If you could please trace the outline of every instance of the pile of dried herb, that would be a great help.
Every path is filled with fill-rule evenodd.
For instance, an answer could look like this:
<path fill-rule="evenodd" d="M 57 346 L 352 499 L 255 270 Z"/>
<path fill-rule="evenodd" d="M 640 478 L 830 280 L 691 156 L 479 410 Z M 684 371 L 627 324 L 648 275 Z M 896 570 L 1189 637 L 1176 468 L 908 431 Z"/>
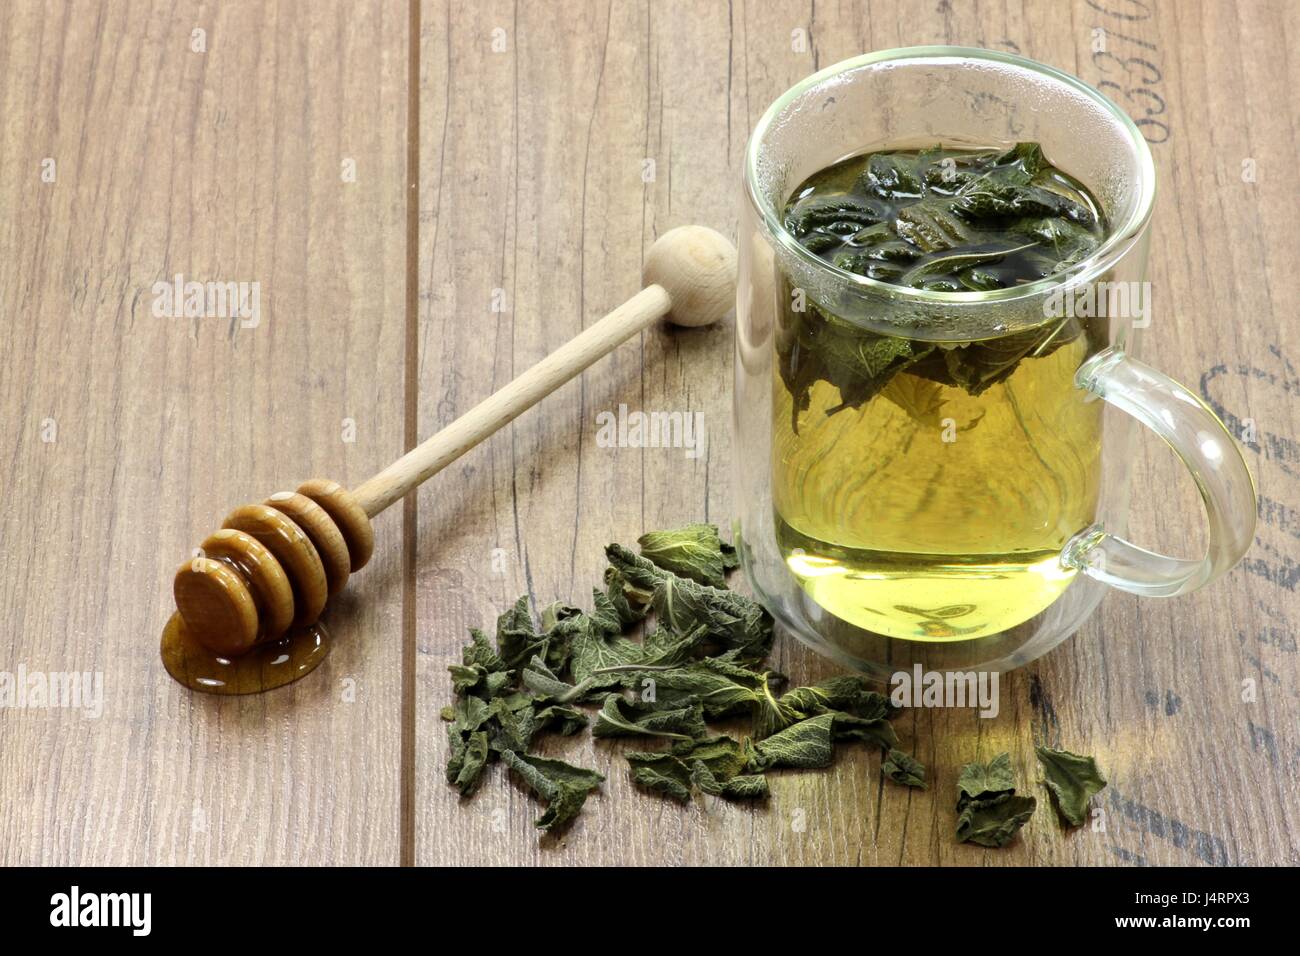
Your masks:
<path fill-rule="evenodd" d="M 882 770 L 892 781 L 924 788 L 925 767 L 896 748 L 898 741 L 889 720 L 897 711 L 882 694 L 869 690 L 864 679 L 850 674 L 812 686 L 784 690 L 785 677 L 764 667 L 774 637 L 772 618 L 755 602 L 725 588 L 725 574 L 737 565 L 734 549 L 720 540 L 715 525 L 699 524 L 642 536 L 639 553 L 611 543 L 603 589 L 594 589 L 590 611 L 556 601 L 534 623 L 525 596 L 497 620 L 495 639 L 474 628 L 460 664 L 449 667 L 456 698 L 441 714 L 450 726 L 446 780 L 467 797 L 476 791 L 490 762 L 500 759 L 549 805 L 536 825 L 547 830 L 564 826 L 580 812 L 587 796 L 603 782 L 602 774 L 531 753 L 541 734 L 573 735 L 590 725 L 594 736 L 659 738 L 665 747 L 625 754 L 633 781 L 642 788 L 684 802 L 697 792 L 732 799 L 764 799 L 768 794 L 767 771 L 779 768 L 821 768 L 831 765 L 837 741 L 858 741 L 885 749 Z M 746 715 L 750 718 L 750 734 L 738 738 L 710 731 L 709 723 Z M 593 714 L 577 705 L 596 705 Z"/>
<path fill-rule="evenodd" d="M 831 765 L 837 742 L 858 741 L 883 749 L 882 774 L 899 785 L 925 789 L 927 768 L 900 748 L 890 720 L 901 711 L 854 674 L 835 677 L 815 685 L 784 690 L 785 677 L 765 667 L 773 636 L 772 618 L 755 602 L 725 588 L 725 574 L 737 566 L 734 550 L 720 540 L 715 525 L 697 524 L 642 536 L 639 555 L 618 544 L 608 545 L 604 589 L 594 589 L 590 611 L 560 602 L 549 604 L 534 623 L 525 595 L 498 618 L 494 639 L 474 628 L 460 663 L 449 666 L 456 701 L 441 712 L 449 733 L 446 781 L 467 797 L 476 791 L 489 764 L 499 759 L 548 804 L 537 826 L 548 831 L 568 824 L 605 779 L 601 773 L 530 752 L 542 734 L 574 735 L 590 725 L 593 737 L 636 737 L 663 741 L 659 749 L 625 753 L 632 780 L 641 788 L 686 803 L 696 792 L 734 800 L 767 798 L 769 770 L 783 768 L 816 769 Z M 1037 800 L 1016 793 L 1009 754 L 1003 752 L 986 765 L 971 762 L 958 779 L 957 840 L 992 847 L 1005 847 L 1034 812 Z M 1045 782 L 1066 825 L 1081 826 L 1089 799 L 1107 785 L 1093 758 L 1039 746 Z M 749 716 L 749 733 L 739 738 L 711 731 L 709 723 Z"/>

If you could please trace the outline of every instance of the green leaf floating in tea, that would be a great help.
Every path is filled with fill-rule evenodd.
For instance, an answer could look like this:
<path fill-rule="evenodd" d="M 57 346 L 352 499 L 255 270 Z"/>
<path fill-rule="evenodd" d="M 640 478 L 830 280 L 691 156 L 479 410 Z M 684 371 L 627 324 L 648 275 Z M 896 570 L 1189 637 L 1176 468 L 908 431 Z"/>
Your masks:
<path fill-rule="evenodd" d="M 812 176 L 799 187 L 784 212 L 784 225 L 804 247 L 838 268 L 887 283 L 940 292 L 980 292 L 1006 289 L 1052 276 L 1084 259 L 1099 247 L 1107 230 L 1099 206 L 1083 185 L 1049 164 L 1037 143 L 1019 143 L 1011 151 L 935 149 L 875 153 L 848 159 Z M 839 389 L 841 402 L 825 413 L 858 407 L 880 394 L 901 374 L 918 381 L 960 388 L 974 396 L 1009 377 L 1021 360 L 1046 356 L 1088 331 L 1089 342 L 1104 339 L 1078 318 L 1064 318 L 1004 337 L 974 342 L 939 343 L 877 334 L 810 301 L 797 311 L 789 282 L 785 279 L 783 329 L 778 350 L 780 374 L 793 399 L 794 431 L 798 431 L 797 416 L 809 407 L 809 389 L 820 380 Z M 911 385 L 884 395 L 922 421 L 932 421 L 938 410 L 937 397 Z"/>
<path fill-rule="evenodd" d="M 1041 746 L 1036 748 L 1036 754 L 1044 770 L 1045 782 L 1051 792 L 1060 815 L 1070 826 L 1079 827 L 1085 822 L 1089 800 L 1106 786 L 1107 782 L 1091 756 L 1083 756 L 1066 751 Z"/>

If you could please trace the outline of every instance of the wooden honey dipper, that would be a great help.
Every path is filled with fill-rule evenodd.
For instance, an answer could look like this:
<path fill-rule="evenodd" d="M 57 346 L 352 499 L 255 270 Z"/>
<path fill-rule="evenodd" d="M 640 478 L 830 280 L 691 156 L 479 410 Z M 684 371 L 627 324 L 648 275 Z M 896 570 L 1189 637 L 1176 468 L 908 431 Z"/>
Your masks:
<path fill-rule="evenodd" d="M 703 327 L 725 316 L 735 300 L 736 252 L 725 236 L 702 226 L 684 226 L 669 231 L 650 246 L 643 269 L 644 289 L 459 418 L 352 491 L 326 479 L 311 479 L 292 491 L 232 510 L 219 530 L 204 541 L 197 556 L 177 570 L 173 587 L 177 610 L 163 631 L 162 654 L 167 671 L 188 687 L 218 693 L 247 693 L 282 685 L 306 674 L 324 659 L 329 645 L 317 622 L 327 602 L 370 558 L 375 543 L 370 519 L 635 334 L 666 315 L 676 326 Z"/>

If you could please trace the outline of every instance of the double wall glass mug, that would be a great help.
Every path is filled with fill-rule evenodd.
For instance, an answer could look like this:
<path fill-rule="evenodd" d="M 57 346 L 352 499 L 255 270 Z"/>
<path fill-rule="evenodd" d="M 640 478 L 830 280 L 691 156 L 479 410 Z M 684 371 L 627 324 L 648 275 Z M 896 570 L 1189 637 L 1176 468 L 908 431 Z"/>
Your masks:
<path fill-rule="evenodd" d="M 733 529 L 748 579 L 760 601 L 787 630 L 820 652 L 881 679 L 918 663 L 933 671 L 1008 670 L 1041 656 L 1076 630 L 1111 586 L 1140 595 L 1173 596 L 1202 587 L 1235 566 L 1253 540 L 1256 510 L 1254 482 L 1232 435 L 1191 391 L 1136 358 L 1149 314 L 1145 275 L 1155 176 L 1148 145 L 1123 111 L 1081 80 L 1025 58 L 979 49 L 928 46 L 868 54 L 822 70 L 788 91 L 765 112 L 746 148 L 740 230 L 734 410 L 738 515 Z M 783 221 L 786 204 L 805 179 L 848 157 L 884 150 L 1011 147 L 1020 142 L 1038 142 L 1047 161 L 1091 190 L 1108 228 L 1092 253 L 1042 279 L 985 291 L 939 291 L 894 284 L 841 269 L 801 245 Z M 1157 554 L 1125 539 L 1135 423 L 1159 434 L 1192 473 L 1208 518 L 1208 552 L 1195 560 Z M 893 362 L 899 354 L 926 356 L 911 364 Z"/>

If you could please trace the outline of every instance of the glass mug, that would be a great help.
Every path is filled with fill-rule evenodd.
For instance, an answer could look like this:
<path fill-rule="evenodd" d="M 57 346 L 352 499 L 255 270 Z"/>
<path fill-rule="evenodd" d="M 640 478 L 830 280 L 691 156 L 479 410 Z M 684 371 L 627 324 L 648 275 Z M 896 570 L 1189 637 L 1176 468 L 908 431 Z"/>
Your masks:
<path fill-rule="evenodd" d="M 1194 393 L 1135 358 L 1147 319 L 1145 273 L 1155 177 L 1149 148 L 1130 118 L 1098 91 L 1069 75 L 1021 57 L 981 49 L 918 47 L 869 54 L 831 66 L 796 85 L 766 110 L 746 148 L 740 233 L 734 406 L 735 486 L 740 509 L 733 529 L 746 575 L 760 601 L 787 630 L 820 652 L 879 678 L 919 663 L 929 670 L 1006 670 L 1035 659 L 1069 636 L 1098 605 L 1107 585 L 1141 595 L 1177 596 L 1205 585 L 1236 565 L 1253 540 L 1256 511 L 1254 482 L 1231 434 Z M 890 284 L 839 269 L 803 247 L 783 226 L 783 209 L 795 188 L 810 176 L 853 154 L 930 146 L 1009 147 L 1019 141 L 1039 142 L 1048 161 L 1092 189 L 1110 228 L 1093 254 L 1045 279 L 993 291 L 937 292 Z M 1135 421 L 1158 433 L 1189 469 L 1204 502 L 1209 528 L 1207 554 L 1194 561 L 1154 553 L 1124 539 Z M 832 379 L 801 381 L 809 345 L 800 326 L 809 310 L 833 319 L 843 361 L 871 363 L 875 348 L 904 339 L 938 357 L 953 352 L 1004 371 L 979 393 L 902 371 L 874 396 L 855 405 L 840 395 Z M 1002 354 L 1020 357 L 1010 365 L 996 364 Z"/>

